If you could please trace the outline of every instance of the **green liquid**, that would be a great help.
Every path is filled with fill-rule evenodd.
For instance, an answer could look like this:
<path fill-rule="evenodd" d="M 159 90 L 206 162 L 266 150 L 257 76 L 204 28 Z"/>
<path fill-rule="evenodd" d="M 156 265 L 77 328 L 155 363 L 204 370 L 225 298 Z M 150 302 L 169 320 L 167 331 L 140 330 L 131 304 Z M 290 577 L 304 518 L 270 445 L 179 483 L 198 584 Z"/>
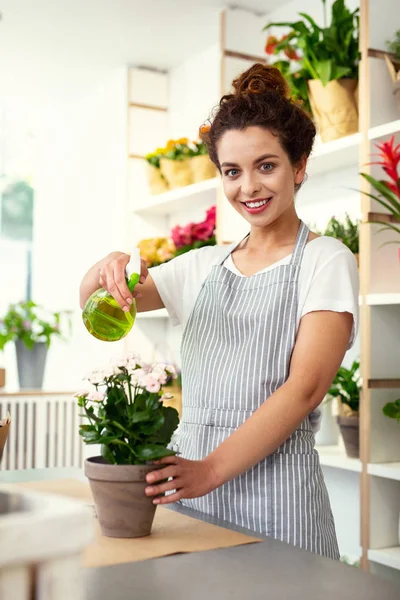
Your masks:
<path fill-rule="evenodd" d="M 86 303 L 82 316 L 83 321 L 89 333 L 98 339 L 104 341 L 118 341 L 127 335 L 133 326 L 136 318 L 136 304 L 134 298 L 129 311 L 125 313 L 116 301 L 106 290 L 102 288 L 93 293 Z"/>

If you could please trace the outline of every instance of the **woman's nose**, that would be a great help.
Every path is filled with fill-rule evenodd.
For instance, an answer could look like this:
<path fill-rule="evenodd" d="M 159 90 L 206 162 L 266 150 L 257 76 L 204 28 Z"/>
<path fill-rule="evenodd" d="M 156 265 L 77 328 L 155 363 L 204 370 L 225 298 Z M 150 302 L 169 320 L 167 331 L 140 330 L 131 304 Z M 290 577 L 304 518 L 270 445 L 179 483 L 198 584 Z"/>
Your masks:
<path fill-rule="evenodd" d="M 241 187 L 242 195 L 249 198 L 254 196 L 261 191 L 261 184 L 258 179 L 255 175 L 247 175 L 242 178 Z"/>

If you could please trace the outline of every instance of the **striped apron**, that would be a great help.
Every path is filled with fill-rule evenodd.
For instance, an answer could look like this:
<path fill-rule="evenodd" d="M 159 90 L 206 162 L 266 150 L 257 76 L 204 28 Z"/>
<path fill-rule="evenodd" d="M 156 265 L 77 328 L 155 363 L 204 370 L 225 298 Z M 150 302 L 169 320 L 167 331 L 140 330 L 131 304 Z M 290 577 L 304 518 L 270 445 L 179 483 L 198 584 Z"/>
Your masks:
<path fill-rule="evenodd" d="M 290 263 L 247 277 L 239 277 L 222 265 L 232 249 L 212 269 L 202 286 L 184 332 L 182 344 L 183 412 L 175 449 L 186 459 L 199 460 L 208 455 L 248 418 L 287 380 L 291 357 L 296 337 L 297 287 L 300 265 L 310 230 L 301 223 Z M 203 497 L 182 500 L 181 504 L 333 559 L 339 558 L 334 522 L 317 452 L 310 417 L 307 417 L 286 441 L 274 452 L 251 469 Z"/>

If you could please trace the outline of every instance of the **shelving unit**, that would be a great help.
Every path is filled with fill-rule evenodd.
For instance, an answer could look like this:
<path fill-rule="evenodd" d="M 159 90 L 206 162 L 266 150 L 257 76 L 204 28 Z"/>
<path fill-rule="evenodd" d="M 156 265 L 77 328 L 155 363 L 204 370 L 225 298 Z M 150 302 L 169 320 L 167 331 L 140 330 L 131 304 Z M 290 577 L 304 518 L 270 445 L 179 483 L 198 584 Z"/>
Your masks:
<path fill-rule="evenodd" d="M 320 458 L 320 465 L 360 473 L 362 469 L 362 465 L 360 460 L 356 458 L 349 458 L 339 446 L 317 446 L 316 449 L 318 451 Z"/>
<path fill-rule="evenodd" d="M 394 246 L 379 247 L 391 236 L 375 235 L 380 226 L 365 223 L 361 228 L 360 253 L 361 365 L 364 384 L 361 409 L 360 459 L 348 459 L 340 446 L 319 446 L 320 462 L 327 474 L 328 489 L 333 499 L 332 507 L 340 534 L 339 543 L 343 554 L 358 556 L 362 545 L 362 568 L 369 570 L 369 561 L 400 571 L 400 551 L 397 545 L 397 526 L 400 508 L 400 426 L 382 415 L 383 404 L 400 396 L 400 372 L 397 343 L 400 338 L 400 265 Z M 132 69 L 129 86 L 128 112 L 138 114 L 130 120 L 132 129 L 129 133 L 128 159 L 130 175 L 127 234 L 130 248 L 133 240 L 167 235 L 172 226 L 201 218 L 207 207 L 217 204 L 217 239 L 219 244 L 237 239 L 245 233 L 243 223 L 224 199 L 219 178 L 153 196 L 149 195 L 142 156 L 172 137 L 196 137 L 198 128 L 238 74 L 255 62 L 266 61 L 264 52 L 265 36 L 261 29 L 267 20 L 288 21 L 297 18 L 298 6 L 293 2 L 277 8 L 264 18 L 238 8 L 221 11 L 219 44 L 186 61 L 184 65 L 168 73 Z M 309 181 L 299 196 L 299 209 L 306 205 L 305 213 L 312 223 L 315 214 L 327 221 L 333 213 L 340 216 L 349 211 L 361 216 L 364 223 L 372 219 L 391 220 L 379 205 L 356 190 L 368 191 L 368 183 L 357 174 L 361 171 L 384 177 L 377 168 L 368 166 L 376 142 L 394 135 L 400 143 L 400 121 L 393 97 L 390 80 L 380 52 L 370 50 L 371 46 L 381 48 L 394 31 L 398 12 L 398 0 L 386 0 L 385 19 L 381 19 L 382 6 L 369 0 L 360 0 L 361 56 L 359 93 L 360 103 L 360 132 L 326 144 L 317 143 L 308 164 Z M 179 360 L 180 333 L 172 328 L 166 310 L 138 314 L 138 324 L 142 323 L 127 342 L 134 348 L 143 348 L 155 360 L 160 347 L 160 358 Z M 359 504 L 351 519 L 343 512 L 344 492 L 347 498 L 359 498 Z M 317 17 L 321 0 L 309 0 L 307 12 Z M 385 522 L 378 527 L 374 524 L 383 514 Z M 243 37 L 243 28 L 252 34 Z M 157 131 L 152 137 L 148 135 L 150 129 Z M 155 97 L 159 106 L 151 106 Z"/>

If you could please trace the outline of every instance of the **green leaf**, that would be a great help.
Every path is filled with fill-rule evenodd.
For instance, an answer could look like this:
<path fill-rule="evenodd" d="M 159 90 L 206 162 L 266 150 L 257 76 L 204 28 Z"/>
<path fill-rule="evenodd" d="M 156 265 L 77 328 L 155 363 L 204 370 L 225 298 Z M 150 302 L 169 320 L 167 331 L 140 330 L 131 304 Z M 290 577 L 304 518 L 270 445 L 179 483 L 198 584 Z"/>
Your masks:
<path fill-rule="evenodd" d="M 158 444 L 152 444 L 148 443 L 136 447 L 136 453 L 138 457 L 144 461 L 151 461 L 160 459 L 167 456 L 171 456 L 175 455 L 175 452 L 166 448 L 162 445 Z"/>
<path fill-rule="evenodd" d="M 320 79 L 323 86 L 326 86 L 328 82 L 329 82 L 331 78 L 332 66 L 332 60 L 327 60 L 323 61 L 319 61 L 318 68 L 318 74 Z"/>
<path fill-rule="evenodd" d="M 162 413 L 164 417 L 164 422 L 163 424 L 153 437 L 153 440 L 165 445 L 167 445 L 170 443 L 172 436 L 174 432 L 178 426 L 179 422 L 179 415 L 176 409 L 172 407 L 166 407 L 162 406 Z"/>
<path fill-rule="evenodd" d="M 146 435 L 150 435 L 160 430 L 164 424 L 165 418 L 161 411 L 154 414 L 149 422 L 142 425 L 141 432 Z"/>
<path fill-rule="evenodd" d="M 94 444 L 99 443 L 100 437 L 97 431 L 86 431 L 81 429 L 80 428 L 79 433 L 83 438 L 85 443 L 88 444 Z"/>
<path fill-rule="evenodd" d="M 398 198 L 396 194 L 385 185 L 384 182 L 379 181 L 372 177 L 368 174 L 364 173 L 359 173 L 394 207 L 397 213 L 400 213 L 400 203 Z"/>
<path fill-rule="evenodd" d="M 399 399 L 394 402 L 387 403 L 383 408 L 382 410 L 385 416 L 399 420 L 400 420 L 400 399 Z"/>

